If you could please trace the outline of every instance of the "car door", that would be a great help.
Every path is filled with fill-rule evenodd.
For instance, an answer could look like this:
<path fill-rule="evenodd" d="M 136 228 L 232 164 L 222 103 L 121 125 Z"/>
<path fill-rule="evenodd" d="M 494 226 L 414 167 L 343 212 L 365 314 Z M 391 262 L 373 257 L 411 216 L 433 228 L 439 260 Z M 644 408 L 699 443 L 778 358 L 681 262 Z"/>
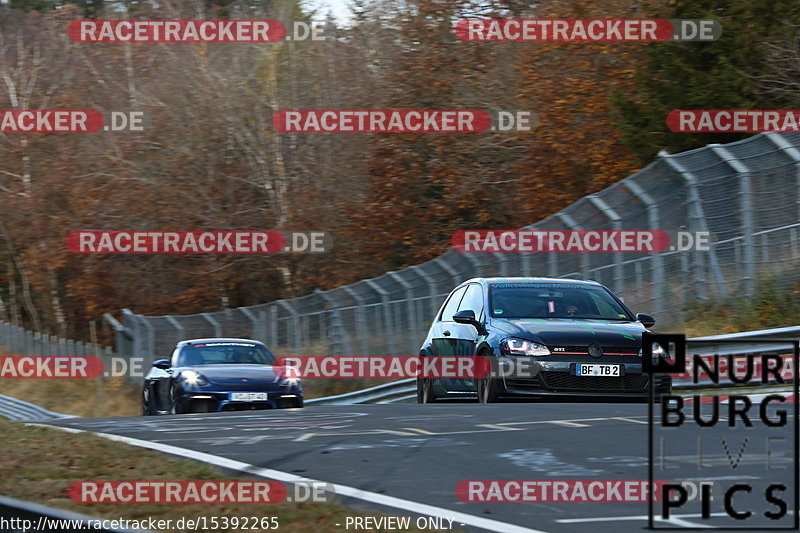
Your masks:
<path fill-rule="evenodd" d="M 169 402 L 169 390 L 172 385 L 172 369 L 161 369 L 153 368 L 151 372 L 150 378 L 152 382 L 152 391 L 154 395 L 155 405 L 157 405 L 159 410 L 163 410 L 167 411 L 170 409 Z M 170 362 L 173 368 L 177 363 L 177 356 L 180 348 L 176 348 L 173 352 L 170 358 Z"/>
<path fill-rule="evenodd" d="M 430 353 L 434 356 L 438 356 L 455 355 L 454 347 L 450 338 L 452 335 L 452 317 L 457 311 L 460 303 L 468 287 L 464 286 L 456 289 L 451 293 L 441 311 L 435 320 L 430 333 Z"/>
<path fill-rule="evenodd" d="M 464 287 L 465 291 L 457 306 L 452 309 L 442 313 L 442 338 L 440 345 L 446 347 L 446 355 L 457 356 L 474 356 L 478 333 L 474 327 L 470 325 L 457 323 L 452 320 L 452 315 L 456 312 L 469 309 L 473 311 L 478 319 L 482 319 L 483 307 L 483 289 L 479 283 L 471 283 Z M 473 379 L 455 378 L 444 378 L 441 380 L 445 388 L 451 391 L 474 391 Z"/>

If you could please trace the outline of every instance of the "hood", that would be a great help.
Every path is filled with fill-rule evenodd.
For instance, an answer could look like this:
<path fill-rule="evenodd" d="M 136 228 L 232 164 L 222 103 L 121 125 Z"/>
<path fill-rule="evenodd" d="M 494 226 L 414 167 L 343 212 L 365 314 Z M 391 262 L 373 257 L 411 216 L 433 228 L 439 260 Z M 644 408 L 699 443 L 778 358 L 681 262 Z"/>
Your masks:
<path fill-rule="evenodd" d="M 616 347 L 641 348 L 641 333 L 647 330 L 640 322 L 624 322 L 597 320 L 575 319 L 502 319 L 492 318 L 491 323 L 494 328 L 511 336 L 533 341 L 549 346 L 587 346 L 591 344 L 598 344 L 604 347 Z"/>
<path fill-rule="evenodd" d="M 223 385 L 246 384 L 252 385 L 271 384 L 278 381 L 272 366 L 248 364 L 220 364 L 218 365 L 200 365 L 192 367 L 185 367 L 180 370 L 192 370 L 200 374 L 210 383 Z"/>

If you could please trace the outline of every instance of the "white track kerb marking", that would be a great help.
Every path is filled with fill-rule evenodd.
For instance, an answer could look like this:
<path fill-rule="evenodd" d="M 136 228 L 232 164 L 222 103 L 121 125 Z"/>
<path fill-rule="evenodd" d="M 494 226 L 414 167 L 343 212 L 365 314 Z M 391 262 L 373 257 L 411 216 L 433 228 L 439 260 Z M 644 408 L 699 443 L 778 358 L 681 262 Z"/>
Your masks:
<path fill-rule="evenodd" d="M 451 519 L 458 524 L 462 524 L 502 533 L 547 533 L 542 530 L 538 530 L 458 512 L 447 509 L 367 491 L 344 485 L 328 483 L 338 495 L 357 499 L 418 514 Z M 89 433 L 103 438 L 207 463 L 220 467 L 287 483 L 327 483 L 322 481 L 303 477 L 281 471 L 259 467 L 254 465 L 184 448 L 127 437 L 103 433 L 97 433 L 78 429 L 41 424 L 25 424 L 28 425 L 51 428 L 74 433 Z"/>

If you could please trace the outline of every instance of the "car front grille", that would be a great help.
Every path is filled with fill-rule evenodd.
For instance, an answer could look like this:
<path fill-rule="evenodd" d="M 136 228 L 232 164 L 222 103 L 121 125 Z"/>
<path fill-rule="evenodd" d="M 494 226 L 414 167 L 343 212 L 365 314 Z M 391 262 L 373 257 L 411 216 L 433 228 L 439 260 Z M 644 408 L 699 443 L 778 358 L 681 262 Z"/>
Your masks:
<path fill-rule="evenodd" d="M 222 408 L 223 411 L 233 411 L 256 410 L 271 409 L 272 405 L 268 402 L 262 402 L 259 401 L 255 402 L 239 402 L 229 403 L 225 404 Z"/>
<path fill-rule="evenodd" d="M 600 391 L 642 392 L 648 384 L 648 376 L 641 374 L 630 374 L 619 377 L 591 376 L 575 376 L 565 372 L 541 372 L 539 375 L 545 388 L 553 390 Z"/>

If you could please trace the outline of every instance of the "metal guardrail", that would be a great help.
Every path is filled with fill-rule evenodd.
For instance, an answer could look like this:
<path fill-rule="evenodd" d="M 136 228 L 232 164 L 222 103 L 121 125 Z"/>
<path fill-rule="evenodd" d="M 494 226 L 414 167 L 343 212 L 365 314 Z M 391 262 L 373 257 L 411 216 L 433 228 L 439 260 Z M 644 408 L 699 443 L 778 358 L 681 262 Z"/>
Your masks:
<path fill-rule="evenodd" d="M 111 533 L 150 533 L 145 530 L 115 529 L 90 527 L 98 524 L 103 525 L 103 519 L 95 518 L 80 514 L 11 498 L 0 496 L 0 532 L 7 533 L 23 533 L 27 531 L 42 531 L 58 533 L 70 533 L 80 530 L 95 531 Z M 110 524 L 111 520 L 105 522 Z"/>
<path fill-rule="evenodd" d="M 755 338 L 764 339 L 776 339 L 781 340 L 785 339 L 794 340 L 800 339 L 800 326 L 791 326 L 761 330 L 750 331 L 728 334 L 707 336 L 691 338 L 686 340 L 697 341 L 730 340 L 743 340 Z"/>
<path fill-rule="evenodd" d="M 390 403 L 391 400 L 398 399 L 409 394 L 416 391 L 416 378 L 409 378 L 388 383 L 352 392 L 338 395 L 305 400 L 304 404 L 321 405 L 345 405 L 363 403 Z"/>
<path fill-rule="evenodd" d="M 39 406 L 14 398 L 8 396 L 0 395 L 0 417 L 15 421 L 23 421 L 27 422 L 69 418 L 74 418 L 77 416 L 49 411 Z"/>

